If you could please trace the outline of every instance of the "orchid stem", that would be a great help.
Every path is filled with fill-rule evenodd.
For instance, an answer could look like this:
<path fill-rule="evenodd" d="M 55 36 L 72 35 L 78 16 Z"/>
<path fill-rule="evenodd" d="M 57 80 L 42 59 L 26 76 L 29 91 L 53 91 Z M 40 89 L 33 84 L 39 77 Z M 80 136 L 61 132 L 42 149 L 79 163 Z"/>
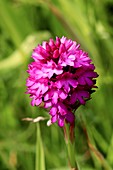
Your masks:
<path fill-rule="evenodd" d="M 75 129 L 70 128 L 72 127 L 70 126 L 66 123 L 65 122 L 64 131 L 65 141 L 67 149 L 68 156 L 70 168 L 70 170 L 79 170 L 77 166 L 77 163 L 75 159 L 75 148 L 74 137 L 72 140 L 71 136 L 73 136 L 70 134 L 74 132 L 71 132 Z M 70 131 L 71 129 L 72 131 Z"/>

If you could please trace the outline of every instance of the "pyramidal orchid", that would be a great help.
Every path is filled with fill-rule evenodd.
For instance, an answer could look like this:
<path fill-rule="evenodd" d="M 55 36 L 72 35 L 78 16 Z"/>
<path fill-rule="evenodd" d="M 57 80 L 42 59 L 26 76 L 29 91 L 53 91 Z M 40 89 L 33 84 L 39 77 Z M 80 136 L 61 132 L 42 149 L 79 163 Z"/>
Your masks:
<path fill-rule="evenodd" d="M 63 36 L 62 38 L 56 37 L 56 40 L 50 39 L 49 42 L 44 41 L 41 46 L 39 45 L 33 50 L 32 57 L 34 61 L 30 64 L 29 64 L 27 72 L 28 72 L 29 76 L 26 83 L 27 89 L 26 93 L 30 95 L 31 101 L 31 106 L 42 106 L 48 110 L 49 110 L 50 119 L 47 124 L 48 125 L 58 122 L 58 126 L 63 127 L 65 141 L 68 154 L 69 163 L 71 170 L 79 170 L 77 160 L 76 162 L 74 144 L 75 140 L 74 136 L 75 120 L 75 115 L 74 113 L 78 107 L 85 104 L 87 100 L 91 99 L 91 94 L 95 91 L 96 85 L 96 79 L 99 75 L 94 71 L 95 67 L 91 60 L 86 52 L 80 49 L 80 44 L 77 44 L 77 42 L 67 38 Z M 31 121 L 35 122 L 46 118 L 39 117 Z M 24 120 L 32 120 L 28 118 Z"/>
<path fill-rule="evenodd" d="M 77 42 L 67 38 L 63 36 L 62 38 L 56 37 L 56 40 L 50 39 L 49 42 L 44 41 L 41 46 L 39 45 L 33 50 L 32 57 L 34 61 L 30 64 L 29 64 L 27 72 L 28 72 L 29 76 L 26 83 L 27 89 L 26 93 L 30 94 L 30 98 L 32 99 L 31 104 L 33 106 L 38 106 L 43 103 L 45 108 L 49 108 L 49 113 L 51 117 L 50 124 L 57 122 L 60 127 L 63 127 L 65 122 L 69 123 L 70 125 L 74 124 L 75 120 L 75 116 L 73 112 L 81 105 L 85 105 L 86 101 L 90 99 L 92 93 L 96 87 L 95 85 L 98 74 L 94 71 L 96 67 L 92 64 L 92 60 L 89 57 L 87 53 L 80 48 L 80 44 L 77 44 Z"/>

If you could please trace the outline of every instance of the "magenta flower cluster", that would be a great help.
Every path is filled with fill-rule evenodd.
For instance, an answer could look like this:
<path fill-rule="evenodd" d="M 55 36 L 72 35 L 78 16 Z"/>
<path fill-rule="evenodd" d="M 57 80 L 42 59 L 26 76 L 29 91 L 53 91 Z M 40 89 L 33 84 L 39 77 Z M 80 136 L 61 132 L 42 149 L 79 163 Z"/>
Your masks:
<path fill-rule="evenodd" d="M 30 98 L 32 98 L 32 103 L 31 101 L 32 106 L 36 105 L 37 106 L 44 102 L 44 108 L 49 108 L 49 113 L 51 116 L 51 124 L 57 121 L 59 126 L 63 127 L 65 121 L 71 124 L 73 124 L 75 120 L 75 116 L 74 115 L 73 110 L 76 110 L 79 105 L 84 105 L 86 101 L 90 99 L 90 96 L 93 91 L 92 88 L 96 88 L 95 84 L 96 82 L 95 78 L 99 75 L 94 71 L 95 67 L 92 63 L 92 60 L 89 58 L 87 53 L 80 49 L 80 45 L 70 39 L 63 36 L 62 38 L 56 37 L 56 41 L 52 41 L 54 40 L 50 38 L 49 42 L 44 41 L 41 46 L 39 45 L 33 50 L 32 57 L 35 61 L 29 64 L 27 72 L 28 72 L 29 76 L 26 83 L 27 87 L 27 93 L 30 94 Z"/>

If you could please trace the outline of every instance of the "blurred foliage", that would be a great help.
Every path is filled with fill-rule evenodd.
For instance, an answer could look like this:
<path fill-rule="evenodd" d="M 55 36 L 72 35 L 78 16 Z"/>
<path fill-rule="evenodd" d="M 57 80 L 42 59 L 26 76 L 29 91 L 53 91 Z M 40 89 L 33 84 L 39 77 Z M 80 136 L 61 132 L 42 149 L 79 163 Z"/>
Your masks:
<path fill-rule="evenodd" d="M 37 129 L 36 125 L 32 123 L 22 121 L 22 118 L 29 117 L 46 116 L 47 114 L 43 109 L 30 106 L 30 99 L 25 93 L 26 90 L 25 83 L 27 75 L 26 71 L 28 64 L 31 60 L 30 56 L 33 48 L 39 43 L 52 37 L 65 35 L 81 44 L 82 48 L 87 51 L 95 63 L 99 77 L 97 83 L 98 87 L 99 87 L 96 93 L 92 95 L 93 99 L 87 103 L 85 107 L 79 108 L 76 113 L 76 129 L 75 133 L 76 139 L 76 145 L 77 159 L 81 170 L 113 170 L 113 75 L 113 26 L 113 0 L 65 0 L 7 0 L 0 0 L 0 113 L 0 170 L 33 170 L 31 169 L 42 170 L 42 169 L 36 168 L 38 159 L 39 157 L 44 165 L 43 164 L 43 169 L 51 170 L 68 170 L 68 165 L 65 150 L 62 130 L 56 124 L 49 127 L 46 126 L 46 121 L 40 122 L 40 129 Z M 40 151 L 36 153 L 36 147 Z M 45 154 L 45 161 L 44 158 L 44 152 Z"/>

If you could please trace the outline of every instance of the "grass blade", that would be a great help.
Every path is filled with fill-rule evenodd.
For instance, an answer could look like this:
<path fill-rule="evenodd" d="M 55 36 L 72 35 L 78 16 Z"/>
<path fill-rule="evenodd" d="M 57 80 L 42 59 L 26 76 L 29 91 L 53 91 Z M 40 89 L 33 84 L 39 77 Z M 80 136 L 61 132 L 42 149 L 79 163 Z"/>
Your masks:
<path fill-rule="evenodd" d="M 35 170 L 45 170 L 45 161 L 44 152 L 42 140 L 40 130 L 40 126 L 38 122 L 37 124 L 37 133 L 36 148 L 36 159 Z"/>

